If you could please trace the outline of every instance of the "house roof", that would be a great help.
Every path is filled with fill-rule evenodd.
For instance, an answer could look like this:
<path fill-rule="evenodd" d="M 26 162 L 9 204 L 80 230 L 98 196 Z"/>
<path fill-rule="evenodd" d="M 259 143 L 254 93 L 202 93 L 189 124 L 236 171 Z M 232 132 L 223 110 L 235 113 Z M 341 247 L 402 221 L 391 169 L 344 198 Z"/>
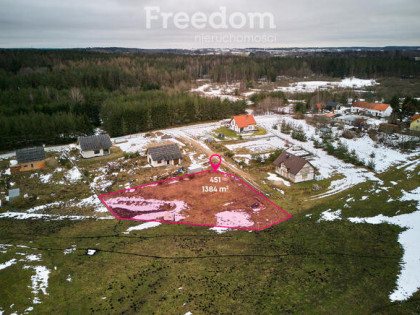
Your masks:
<path fill-rule="evenodd" d="M 361 101 L 358 101 L 352 105 L 355 107 L 361 108 L 365 109 L 381 111 L 385 111 L 389 106 L 390 108 L 390 104 L 372 103 L 365 102 Z"/>
<path fill-rule="evenodd" d="M 242 128 L 247 127 L 250 125 L 256 125 L 256 123 L 255 119 L 253 115 L 242 115 L 238 116 L 234 116 L 233 119 L 236 123 L 239 128 Z"/>
<path fill-rule="evenodd" d="M 112 145 L 112 143 L 108 134 L 99 134 L 101 135 L 96 135 L 84 137 L 79 137 L 78 140 L 82 151 L 91 151 L 103 149 L 109 149 Z"/>
<path fill-rule="evenodd" d="M 420 115 L 418 114 L 416 115 L 414 115 L 411 120 L 412 121 L 416 121 L 414 120 L 420 119 Z"/>
<path fill-rule="evenodd" d="M 168 161 L 176 159 L 182 159 L 182 155 L 177 144 L 173 143 L 172 144 L 168 144 L 159 146 L 150 147 L 148 148 L 148 152 L 151 156 L 154 161 L 158 161 L 163 160 Z"/>
<path fill-rule="evenodd" d="M 313 167 L 311 163 L 310 163 L 306 160 L 302 158 L 292 154 L 286 151 L 284 151 L 273 163 L 274 165 L 279 166 L 284 163 L 289 172 L 295 175 L 308 163 L 309 164 Z"/>
<path fill-rule="evenodd" d="M 337 102 L 328 102 L 326 106 L 327 107 L 338 107 L 336 106 L 340 104 Z"/>
<path fill-rule="evenodd" d="M 16 151 L 16 155 L 18 162 L 19 163 L 23 163 L 35 161 L 38 161 L 46 159 L 45 152 L 43 147 L 31 147 L 33 148 L 29 148 L 21 149 Z"/>

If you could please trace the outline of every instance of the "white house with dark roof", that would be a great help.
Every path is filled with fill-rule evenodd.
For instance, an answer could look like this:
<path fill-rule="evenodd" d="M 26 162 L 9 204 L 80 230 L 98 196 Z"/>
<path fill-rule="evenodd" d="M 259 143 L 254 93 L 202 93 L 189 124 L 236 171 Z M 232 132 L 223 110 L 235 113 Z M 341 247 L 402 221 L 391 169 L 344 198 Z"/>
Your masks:
<path fill-rule="evenodd" d="M 171 144 L 149 147 L 147 150 L 147 161 L 154 167 L 173 165 L 177 165 L 181 164 L 182 160 L 182 155 L 177 144 L 171 142 Z"/>
<path fill-rule="evenodd" d="M 99 134 L 101 135 L 96 135 L 84 137 L 79 137 L 78 140 L 79 145 L 81 154 L 83 158 L 90 158 L 104 156 L 110 154 L 110 149 L 112 145 L 111 139 L 108 134 Z"/>
<path fill-rule="evenodd" d="M 292 154 L 288 152 L 284 151 L 273 163 L 276 167 L 276 173 L 287 179 L 288 179 L 294 183 L 313 180 L 315 179 L 315 173 L 316 169 L 312 164 L 303 158 Z"/>

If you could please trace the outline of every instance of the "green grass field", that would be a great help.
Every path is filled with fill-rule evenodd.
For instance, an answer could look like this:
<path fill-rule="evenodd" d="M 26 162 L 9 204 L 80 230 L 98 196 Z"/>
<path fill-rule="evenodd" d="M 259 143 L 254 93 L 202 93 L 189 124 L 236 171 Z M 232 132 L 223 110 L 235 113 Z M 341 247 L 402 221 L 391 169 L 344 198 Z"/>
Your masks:
<path fill-rule="evenodd" d="M 394 169 L 379 176 L 389 190 L 374 194 L 376 184 L 366 182 L 322 201 L 305 205 L 305 211 L 292 210 L 294 218 L 260 232 L 235 230 L 219 234 L 204 227 L 164 224 L 154 228 L 122 234 L 127 228 L 142 223 L 121 220 L 48 221 L 0 219 L 0 238 L 2 244 L 10 244 L 5 253 L 0 253 L 0 264 L 12 259 L 31 254 L 41 254 L 41 261 L 22 261 L 0 271 L 0 307 L 5 314 L 22 313 L 30 306 L 34 306 L 34 313 L 69 313 L 184 314 L 189 311 L 195 314 L 270 314 L 274 313 L 335 314 L 363 314 L 370 313 L 393 314 L 415 314 L 420 312 L 420 292 L 402 303 L 390 303 L 388 296 L 395 287 L 402 251 L 397 241 L 400 228 L 392 225 L 353 224 L 347 221 L 318 222 L 320 213 L 328 209 L 342 209 L 343 218 L 354 216 L 367 217 L 381 213 L 392 216 L 399 210 L 403 213 L 415 211 L 416 204 L 408 202 L 385 202 L 390 197 L 396 199 L 401 196 L 401 189 L 408 190 L 418 187 L 418 178 L 406 176 L 403 170 Z M 38 293 L 41 303 L 32 305 L 31 281 L 32 269 L 23 269 L 24 265 L 44 265 L 51 271 L 46 295 Z M 66 256 L 64 250 L 73 247 L 77 249 Z M 88 249 L 96 249 L 93 257 L 86 254 Z M 398 185 L 391 185 L 389 181 L 398 181 Z M 369 199 L 362 201 L 361 197 L 367 195 Z M 354 199 L 348 203 L 349 195 Z M 418 174 L 419 168 L 411 174 Z"/>
<path fill-rule="evenodd" d="M 224 135 L 226 137 L 234 139 L 240 138 L 239 137 L 235 131 L 230 129 L 223 126 L 213 131 L 213 134 L 216 136 L 220 133 Z"/>

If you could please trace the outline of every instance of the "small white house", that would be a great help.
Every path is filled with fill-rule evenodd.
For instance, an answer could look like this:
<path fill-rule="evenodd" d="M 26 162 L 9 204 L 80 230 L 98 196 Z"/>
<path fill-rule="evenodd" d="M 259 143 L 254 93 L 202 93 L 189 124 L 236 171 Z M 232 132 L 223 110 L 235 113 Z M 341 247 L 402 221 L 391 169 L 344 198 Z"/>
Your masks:
<path fill-rule="evenodd" d="M 147 148 L 147 161 L 154 167 L 173 165 L 180 165 L 182 161 L 182 155 L 177 144 L 173 143 L 169 144 L 151 147 Z"/>
<path fill-rule="evenodd" d="M 290 180 L 291 182 L 296 183 L 313 180 L 315 179 L 315 167 L 309 162 L 303 158 L 290 153 L 286 151 L 280 154 L 280 155 L 273 163 L 276 167 L 276 173 L 285 178 Z"/>
<path fill-rule="evenodd" d="M 99 134 L 101 135 L 96 135 L 85 137 L 79 137 L 78 140 L 81 154 L 83 158 L 90 158 L 104 156 L 110 154 L 110 149 L 112 145 L 111 139 L 108 134 Z"/>
<path fill-rule="evenodd" d="M 256 123 L 255 119 L 253 115 L 242 115 L 238 116 L 234 116 L 230 122 L 230 128 L 238 133 L 253 131 L 256 129 Z"/>
<path fill-rule="evenodd" d="M 351 111 L 353 113 L 367 113 L 373 115 L 371 116 L 380 117 L 387 117 L 391 116 L 393 110 L 390 104 L 373 103 L 369 103 L 361 101 L 359 101 L 352 104 Z"/>

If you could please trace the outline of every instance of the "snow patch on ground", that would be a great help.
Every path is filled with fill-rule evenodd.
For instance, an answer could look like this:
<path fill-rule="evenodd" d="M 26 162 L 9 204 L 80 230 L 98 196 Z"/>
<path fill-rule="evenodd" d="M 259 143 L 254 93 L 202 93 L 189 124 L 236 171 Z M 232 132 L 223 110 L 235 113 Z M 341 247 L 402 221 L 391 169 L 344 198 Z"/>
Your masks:
<path fill-rule="evenodd" d="M 64 250 L 63 254 L 64 252 L 64 256 L 65 255 L 72 253 L 76 251 L 76 245 L 73 245 L 69 248 Z"/>
<path fill-rule="evenodd" d="M 2 270 L 6 268 L 11 266 L 16 263 L 17 260 L 16 259 L 12 259 L 4 263 L 0 264 L 0 270 Z"/>
<path fill-rule="evenodd" d="M 320 218 L 317 222 L 327 221 L 331 221 L 340 220 L 341 218 L 341 211 L 340 209 L 333 212 L 331 212 L 331 209 L 328 210 L 321 213 Z"/>
<path fill-rule="evenodd" d="M 71 183 L 74 183 L 78 181 L 82 178 L 82 174 L 81 173 L 77 167 L 73 167 L 73 168 L 69 170 L 69 171 L 64 174 L 64 178 Z"/>
<path fill-rule="evenodd" d="M 390 217 L 380 215 L 368 218 L 361 218 L 355 217 L 347 219 L 351 222 L 356 223 L 361 223 L 380 224 L 385 223 L 397 225 L 403 228 L 407 229 L 400 233 L 399 236 L 398 241 L 404 249 L 404 253 L 402 259 L 402 268 L 397 280 L 397 288 L 391 293 L 389 297 L 392 302 L 397 301 L 403 301 L 409 298 L 420 289 L 420 273 L 418 272 L 420 269 L 420 247 L 419 243 L 420 235 L 420 187 L 412 191 L 408 192 L 403 191 L 403 196 L 398 200 L 410 200 L 418 202 L 418 210 L 411 213 Z"/>
<path fill-rule="evenodd" d="M 145 229 L 156 227 L 162 224 L 158 222 L 147 222 L 142 224 L 128 228 L 123 234 L 128 234 L 132 231 L 144 230 Z"/>
<path fill-rule="evenodd" d="M 229 227 L 248 227 L 254 225 L 254 222 L 250 220 L 250 215 L 244 212 L 238 211 L 239 210 L 234 210 L 232 211 L 226 211 L 220 212 L 216 214 L 217 224 L 217 225 Z"/>
<path fill-rule="evenodd" d="M 289 186 L 291 185 L 290 182 L 280 177 L 275 174 L 268 172 L 269 177 L 267 179 L 271 181 L 280 181 L 284 183 L 284 185 Z"/>
<path fill-rule="evenodd" d="M 51 179 L 53 175 L 51 174 L 43 174 L 39 176 L 40 181 L 45 184 L 50 182 Z"/>
<path fill-rule="evenodd" d="M 87 255 L 91 256 L 95 255 L 96 251 L 97 250 L 92 249 L 88 249 L 87 251 Z"/>
<path fill-rule="evenodd" d="M 116 218 L 112 216 L 104 217 L 80 216 L 61 215 L 45 214 L 30 213 L 20 212 L 6 212 L 4 213 L 0 213 L 0 219 L 4 218 L 19 219 L 17 220 L 34 219 L 57 220 L 63 220 L 67 219 L 72 220 L 95 219 L 114 219 Z"/>
<path fill-rule="evenodd" d="M 216 232 L 218 234 L 222 234 L 231 230 L 232 230 L 232 229 L 220 227 L 213 227 L 208 230 L 210 230 Z"/>
<path fill-rule="evenodd" d="M 38 297 L 38 293 L 41 291 L 44 295 L 48 295 L 47 291 L 49 278 L 50 270 L 44 266 L 29 266 L 25 265 L 22 269 L 34 269 L 35 273 L 35 274 L 31 276 L 32 286 L 31 286 L 34 297 L 33 303 L 35 304 L 39 304 L 40 302 Z"/>

